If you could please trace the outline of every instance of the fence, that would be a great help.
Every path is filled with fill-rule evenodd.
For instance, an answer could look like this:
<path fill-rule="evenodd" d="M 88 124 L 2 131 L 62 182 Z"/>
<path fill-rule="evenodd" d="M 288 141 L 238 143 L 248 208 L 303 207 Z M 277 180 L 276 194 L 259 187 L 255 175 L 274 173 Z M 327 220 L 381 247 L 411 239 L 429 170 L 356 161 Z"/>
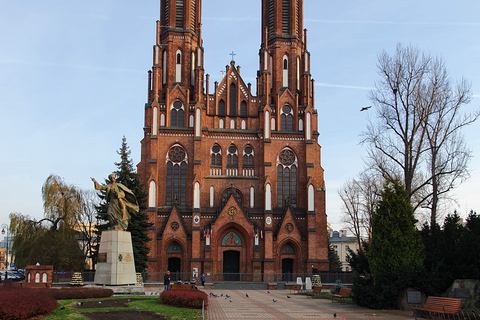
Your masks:
<path fill-rule="evenodd" d="M 296 282 L 296 278 L 301 277 L 304 282 L 306 277 L 312 277 L 312 273 L 231 273 L 217 273 L 213 274 L 206 274 L 206 283 L 238 281 L 236 282 L 274 282 L 279 283 Z M 321 272 L 316 274 L 320 275 L 322 284 L 334 284 L 338 279 L 344 284 L 353 284 L 353 272 Z M 163 283 L 165 272 L 143 272 L 142 277 L 144 283 Z M 171 282 L 193 283 L 193 278 L 192 273 L 175 272 L 170 273 Z M 55 272 L 53 282 L 60 283 L 69 283 L 72 277 L 73 272 Z M 82 271 L 82 278 L 83 282 L 94 282 L 95 271 Z M 200 275 L 194 280 L 200 284 Z"/>

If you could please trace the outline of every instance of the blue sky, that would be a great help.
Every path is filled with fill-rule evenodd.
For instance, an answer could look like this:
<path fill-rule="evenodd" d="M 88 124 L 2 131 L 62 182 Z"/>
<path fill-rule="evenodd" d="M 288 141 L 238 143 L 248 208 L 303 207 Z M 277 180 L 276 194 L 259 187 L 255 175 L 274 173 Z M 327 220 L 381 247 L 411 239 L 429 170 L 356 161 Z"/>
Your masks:
<path fill-rule="evenodd" d="M 13 1 L 0 0 L 0 159 L 0 223 L 7 223 L 10 212 L 18 212 L 38 219 L 44 215 L 40 189 L 48 175 L 55 174 L 82 189 L 94 189 L 90 178 L 103 179 L 114 170 L 122 137 L 126 136 L 135 163 L 140 162 L 140 141 L 143 137 L 143 123 L 147 89 L 147 71 L 152 67 L 152 49 L 155 39 L 155 22 L 159 17 L 160 0 L 124 1 L 75 1 L 63 0 L 35 1 L 31 0 Z M 308 29 L 308 49 L 311 54 L 312 76 L 315 80 L 315 106 L 318 111 L 322 164 L 325 170 L 328 221 L 337 229 L 341 229 L 341 205 L 337 191 L 346 180 L 356 177 L 363 167 L 364 147 L 359 144 L 359 137 L 373 111 L 359 113 L 361 106 L 369 105 L 368 92 L 379 77 L 376 72 L 376 56 L 384 50 L 393 54 L 397 43 L 416 46 L 424 52 L 443 58 L 452 80 L 464 77 L 472 82 L 473 99 L 466 109 L 472 111 L 480 107 L 480 39 L 480 1 L 410 0 L 397 2 L 381 0 L 344 0 L 334 1 L 304 0 L 304 28 Z M 235 60 L 245 81 L 254 87 L 260 43 L 260 0 L 204 0 L 202 6 L 203 37 L 205 52 L 205 70 L 211 77 L 210 93 L 232 57 L 228 53 L 235 52 Z M 471 162 L 471 178 L 454 192 L 459 204 L 450 206 L 465 216 L 470 209 L 480 211 L 478 188 L 480 181 L 480 121 L 465 129 L 466 139 L 474 157 Z"/>

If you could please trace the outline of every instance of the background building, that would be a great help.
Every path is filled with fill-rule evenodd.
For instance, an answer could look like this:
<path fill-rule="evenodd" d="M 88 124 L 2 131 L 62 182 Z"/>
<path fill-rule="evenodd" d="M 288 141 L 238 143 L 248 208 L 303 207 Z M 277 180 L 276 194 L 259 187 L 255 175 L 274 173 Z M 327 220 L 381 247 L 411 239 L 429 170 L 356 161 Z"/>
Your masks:
<path fill-rule="evenodd" d="M 357 253 L 358 249 L 358 245 L 356 237 L 352 236 L 347 236 L 347 230 L 342 230 L 338 231 L 329 231 L 329 241 L 334 250 L 336 251 L 342 264 L 342 271 L 351 271 L 351 267 L 347 261 L 348 249 L 352 250 Z"/>
<path fill-rule="evenodd" d="M 161 17 L 157 24 L 156 43 L 153 48 L 153 68 L 149 73 L 148 100 L 145 106 L 144 138 L 141 142 L 141 162 L 137 165 L 143 181 L 148 188 L 148 214 L 153 226 L 149 231 L 151 249 L 148 272 L 190 272 L 195 269 L 210 276 L 219 275 L 227 280 L 237 280 L 239 272 L 245 275 L 242 280 L 268 281 L 280 275 L 328 270 L 328 252 L 324 173 L 321 163 L 317 126 L 317 111 L 314 107 L 314 85 L 310 72 L 310 54 L 307 49 L 307 32 L 303 28 L 303 1 L 263 0 L 259 67 L 256 80 L 256 96 L 252 92 L 252 85 L 243 81 L 240 67 L 236 66 L 233 53 L 221 82 L 213 84 L 213 92 L 209 92 L 211 85 L 203 67 L 204 50 L 201 35 L 201 0 L 161 1 Z"/>

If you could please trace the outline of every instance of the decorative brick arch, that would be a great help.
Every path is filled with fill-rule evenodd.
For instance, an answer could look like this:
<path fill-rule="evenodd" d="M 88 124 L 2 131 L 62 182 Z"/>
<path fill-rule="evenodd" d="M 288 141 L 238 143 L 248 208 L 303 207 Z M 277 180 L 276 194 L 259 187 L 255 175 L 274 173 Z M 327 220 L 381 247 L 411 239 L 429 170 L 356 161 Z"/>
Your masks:
<path fill-rule="evenodd" d="M 252 273 L 251 266 L 251 258 L 253 255 L 253 239 L 251 231 L 247 231 L 253 227 L 251 226 L 244 226 L 234 222 L 226 224 L 216 232 L 216 236 L 212 239 L 212 247 L 215 251 L 213 256 L 216 261 L 214 265 L 214 273 L 221 274 L 223 273 L 223 255 L 225 251 L 240 251 L 240 273 Z M 232 232 L 237 235 L 241 242 L 241 246 L 230 243 L 222 246 L 222 242 L 227 234 L 227 236 Z"/>
<path fill-rule="evenodd" d="M 294 259 L 293 272 L 300 272 L 302 265 L 302 253 L 303 251 L 301 246 L 295 238 L 289 237 L 290 238 L 285 238 L 279 242 L 276 248 L 276 257 L 278 257 L 276 262 L 278 270 L 282 270 L 282 260 L 285 258 Z M 294 249 L 294 254 L 282 254 L 282 248 L 287 245 L 289 245 Z"/>

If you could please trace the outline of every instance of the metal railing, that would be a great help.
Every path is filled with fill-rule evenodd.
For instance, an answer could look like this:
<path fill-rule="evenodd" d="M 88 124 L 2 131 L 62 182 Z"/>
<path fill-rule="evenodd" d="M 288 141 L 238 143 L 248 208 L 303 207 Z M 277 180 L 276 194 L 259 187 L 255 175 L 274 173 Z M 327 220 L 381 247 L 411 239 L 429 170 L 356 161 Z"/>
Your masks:
<path fill-rule="evenodd" d="M 283 283 L 296 282 L 299 276 L 304 283 L 306 277 L 312 277 L 313 273 L 216 273 L 214 274 L 206 274 L 206 278 L 205 282 L 209 283 L 222 282 L 254 282 L 277 283 Z M 320 275 L 322 284 L 334 284 L 338 279 L 344 284 L 353 284 L 353 272 L 321 272 L 316 274 Z M 143 272 L 142 277 L 144 283 L 163 283 L 165 272 Z M 172 283 L 178 282 L 187 283 L 191 283 L 195 281 L 192 273 L 176 272 L 171 272 L 170 277 Z M 70 283 L 73 272 L 54 272 L 53 283 Z M 82 278 L 83 282 L 94 282 L 95 271 L 82 271 Z M 200 284 L 200 279 L 201 273 L 195 279 L 196 284 Z"/>

